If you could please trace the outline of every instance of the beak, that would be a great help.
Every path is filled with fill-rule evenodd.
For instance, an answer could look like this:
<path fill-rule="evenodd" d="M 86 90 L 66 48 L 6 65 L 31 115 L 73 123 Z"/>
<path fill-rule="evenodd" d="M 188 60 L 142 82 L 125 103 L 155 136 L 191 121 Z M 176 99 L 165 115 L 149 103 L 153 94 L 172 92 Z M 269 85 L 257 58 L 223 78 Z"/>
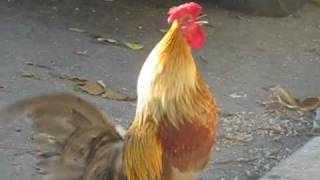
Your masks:
<path fill-rule="evenodd" d="M 208 16 L 207 14 L 203 14 L 199 16 L 198 19 L 201 19 Z"/>
<path fill-rule="evenodd" d="M 196 23 L 201 25 L 208 24 L 209 24 L 208 21 L 197 21 Z"/>
<path fill-rule="evenodd" d="M 207 15 L 205 14 L 201 15 L 200 15 L 197 19 L 196 23 L 201 25 L 208 24 L 208 21 L 204 20 L 200 20 L 203 18 L 207 17 Z"/>

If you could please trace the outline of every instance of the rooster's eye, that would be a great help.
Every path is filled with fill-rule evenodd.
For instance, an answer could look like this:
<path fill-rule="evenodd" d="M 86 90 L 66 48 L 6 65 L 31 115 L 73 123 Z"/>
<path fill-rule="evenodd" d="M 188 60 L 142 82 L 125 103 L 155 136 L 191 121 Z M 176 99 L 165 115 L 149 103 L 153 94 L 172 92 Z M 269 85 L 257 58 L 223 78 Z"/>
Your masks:
<path fill-rule="evenodd" d="M 194 19 L 190 16 L 184 16 L 180 18 L 179 21 L 182 25 L 189 25 L 194 22 Z"/>

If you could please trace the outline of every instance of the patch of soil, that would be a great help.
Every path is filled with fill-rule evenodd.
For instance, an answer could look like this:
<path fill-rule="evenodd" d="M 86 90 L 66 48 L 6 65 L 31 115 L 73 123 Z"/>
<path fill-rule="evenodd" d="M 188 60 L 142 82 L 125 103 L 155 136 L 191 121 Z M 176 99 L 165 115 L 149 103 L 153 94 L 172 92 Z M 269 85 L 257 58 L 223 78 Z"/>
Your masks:
<path fill-rule="evenodd" d="M 289 111 L 285 109 L 281 109 L 281 111 L 266 111 L 262 113 L 258 113 L 248 112 L 231 114 L 222 112 L 220 120 L 219 139 L 214 156 L 214 161 L 211 161 L 208 168 L 201 178 L 206 179 L 242 179 L 240 180 L 256 179 L 262 176 L 283 159 L 287 157 L 306 142 L 312 135 L 309 133 L 312 127 L 312 118 L 307 115 L 307 114 L 300 112 Z"/>

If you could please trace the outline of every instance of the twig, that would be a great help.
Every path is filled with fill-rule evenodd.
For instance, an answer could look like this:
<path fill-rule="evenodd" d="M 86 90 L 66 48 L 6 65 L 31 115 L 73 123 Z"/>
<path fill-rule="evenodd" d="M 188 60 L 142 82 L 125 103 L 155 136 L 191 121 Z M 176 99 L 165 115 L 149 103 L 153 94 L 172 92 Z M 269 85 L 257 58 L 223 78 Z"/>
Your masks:
<path fill-rule="evenodd" d="M 260 158 L 258 157 L 254 157 L 252 158 L 243 158 L 233 159 L 221 161 L 217 161 L 213 163 L 216 164 L 221 164 L 219 165 L 234 163 L 246 163 L 254 161 Z"/>
<path fill-rule="evenodd" d="M 50 70 L 52 70 L 52 68 L 48 66 L 34 63 L 29 61 L 26 61 L 22 63 L 26 64 L 24 65 L 32 66 L 45 69 Z"/>
<path fill-rule="evenodd" d="M 200 55 L 199 58 L 199 59 L 205 63 L 206 64 L 208 64 L 208 62 L 206 58 L 204 56 Z"/>
<path fill-rule="evenodd" d="M 237 141 L 242 143 L 246 143 L 250 142 L 250 140 L 240 139 L 242 138 L 233 137 L 222 135 L 219 136 L 220 139 L 224 139 L 232 141 Z"/>
<path fill-rule="evenodd" d="M 0 149 L 13 150 L 17 150 L 30 151 L 34 151 L 29 148 L 24 148 L 14 147 L 10 146 L 12 147 L 8 146 L 0 145 Z"/>

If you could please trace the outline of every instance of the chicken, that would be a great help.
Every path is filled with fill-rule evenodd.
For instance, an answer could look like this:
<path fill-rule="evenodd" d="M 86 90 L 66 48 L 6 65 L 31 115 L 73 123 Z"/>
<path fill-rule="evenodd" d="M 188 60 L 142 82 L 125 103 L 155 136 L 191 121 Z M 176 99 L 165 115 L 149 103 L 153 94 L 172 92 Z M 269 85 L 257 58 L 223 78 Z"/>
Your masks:
<path fill-rule="evenodd" d="M 216 141 L 217 125 L 217 110 L 215 99 L 201 75 L 192 55 L 192 49 L 198 49 L 202 47 L 205 40 L 205 36 L 199 16 L 203 8 L 199 4 L 193 3 L 187 3 L 176 7 L 171 8 L 169 14 L 168 23 L 172 24 L 169 30 L 163 38 L 156 46 L 149 55 L 144 64 L 139 75 L 137 88 L 138 96 L 136 115 L 134 120 L 128 131 L 129 135 L 125 155 L 133 155 L 125 157 L 125 166 L 128 167 L 126 173 L 130 178 L 137 179 L 146 175 L 149 177 L 153 175 L 155 180 L 161 178 L 168 180 L 179 179 L 195 179 L 198 173 L 207 163 L 209 159 L 211 150 Z M 142 162 L 137 168 L 135 162 Z M 148 148 L 143 148 L 142 144 L 148 146 Z M 149 158 L 145 156 L 153 155 Z"/>
<path fill-rule="evenodd" d="M 149 55 L 144 64 L 139 75 L 137 89 L 138 96 L 136 113 L 134 119 L 125 136 L 121 135 L 108 116 L 93 105 L 86 101 L 71 94 L 61 93 L 42 95 L 20 101 L 5 109 L 11 114 L 11 118 L 23 112 L 27 112 L 34 125 L 36 132 L 34 136 L 34 143 L 38 153 L 39 164 L 46 178 L 52 180 L 162 180 L 191 180 L 196 179 L 198 173 L 204 168 L 208 161 L 216 140 L 217 126 L 217 115 L 215 99 L 201 75 L 192 55 L 192 49 L 199 49 L 204 45 L 205 37 L 199 17 L 203 8 L 198 3 L 187 3 L 170 9 L 168 21 L 171 25 L 170 29 Z"/>

